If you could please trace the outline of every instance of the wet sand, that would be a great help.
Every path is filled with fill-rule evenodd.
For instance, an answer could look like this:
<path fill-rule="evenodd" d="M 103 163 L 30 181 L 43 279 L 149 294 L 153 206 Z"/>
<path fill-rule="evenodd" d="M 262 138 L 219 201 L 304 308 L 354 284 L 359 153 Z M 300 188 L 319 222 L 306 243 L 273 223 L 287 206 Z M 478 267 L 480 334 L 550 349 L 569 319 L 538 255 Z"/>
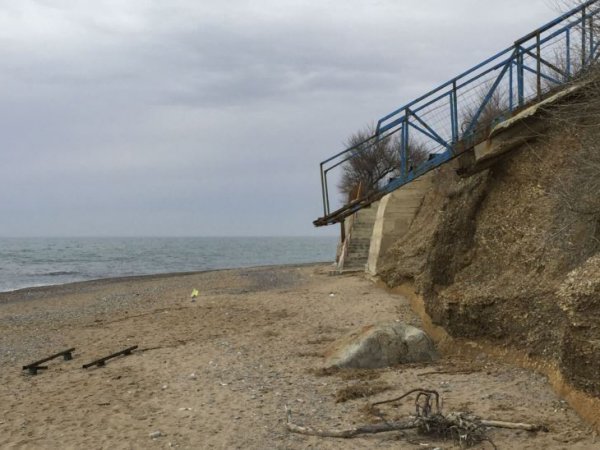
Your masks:
<path fill-rule="evenodd" d="M 479 352 L 446 354 L 437 364 L 325 375 L 319 372 L 323 352 L 334 339 L 351 330 L 377 321 L 402 320 L 420 327 L 421 322 L 404 297 L 383 290 L 359 275 L 329 277 L 326 264 L 245 269 L 88 282 L 0 294 L 0 448 L 157 448 L 272 449 L 459 448 L 448 441 L 435 441 L 411 432 L 382 434 L 349 440 L 327 439 L 290 434 L 285 427 L 284 405 L 289 405 L 298 423 L 337 428 L 372 422 L 363 407 L 369 402 L 395 397 L 416 387 L 436 389 L 444 396 L 444 410 L 469 410 L 485 418 L 547 424 L 549 433 L 532 433 L 495 429 L 489 434 L 499 449 L 591 449 L 600 447 L 589 427 L 552 391 L 545 376 L 498 362 Z M 76 347 L 73 361 L 52 360 L 41 374 L 30 377 L 20 366 L 69 347 Z M 376 395 L 337 403 L 343 389 L 356 385 L 379 385 L 388 389 Z M 104 367 L 81 369 L 83 364 L 132 345 L 140 346 L 132 355 L 109 360 Z M 398 408 L 380 408 L 389 420 L 414 410 L 409 401 Z M 189 296 L 194 287 L 200 294 L 193 303 Z M 488 442 L 476 448 L 492 448 Z"/>

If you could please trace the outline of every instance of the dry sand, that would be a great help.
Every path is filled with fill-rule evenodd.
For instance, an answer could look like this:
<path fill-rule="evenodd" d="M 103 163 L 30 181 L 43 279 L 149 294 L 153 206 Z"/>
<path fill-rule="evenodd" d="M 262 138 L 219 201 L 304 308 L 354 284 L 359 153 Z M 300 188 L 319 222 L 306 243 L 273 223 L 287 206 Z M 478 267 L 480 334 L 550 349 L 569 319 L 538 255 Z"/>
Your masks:
<path fill-rule="evenodd" d="M 544 376 L 494 361 L 483 354 L 446 356 L 437 364 L 323 376 L 312 370 L 322 365 L 322 352 L 332 340 L 357 327 L 382 320 L 398 319 L 419 326 L 419 320 L 404 297 L 386 292 L 360 276 L 328 276 L 328 265 L 244 269 L 191 274 L 98 281 L 0 294 L 0 448 L 154 448 L 275 449 L 458 448 L 450 442 L 434 441 L 411 432 L 385 434 L 347 440 L 326 439 L 291 434 L 285 430 L 284 404 L 290 405 L 296 422 L 334 428 L 372 422 L 363 409 L 367 402 L 391 398 L 417 387 L 436 389 L 443 393 L 445 410 L 470 410 L 486 418 L 545 423 L 551 431 L 537 434 L 494 429 L 490 435 L 499 449 L 600 449 L 589 427 L 552 392 Z M 72 361 L 53 360 L 37 377 L 24 374 L 20 366 L 68 347 L 77 347 Z M 371 397 L 335 403 L 343 389 L 359 384 L 377 385 L 388 389 Z M 81 369 L 83 363 L 135 344 L 141 348 L 132 355 L 111 360 L 102 368 Z M 381 408 L 389 419 L 412 411 L 409 402 L 399 408 Z M 201 292 L 195 303 L 189 299 L 193 287 Z M 149 437 L 159 430 L 161 437 Z M 489 443 L 477 448 L 492 448 Z"/>

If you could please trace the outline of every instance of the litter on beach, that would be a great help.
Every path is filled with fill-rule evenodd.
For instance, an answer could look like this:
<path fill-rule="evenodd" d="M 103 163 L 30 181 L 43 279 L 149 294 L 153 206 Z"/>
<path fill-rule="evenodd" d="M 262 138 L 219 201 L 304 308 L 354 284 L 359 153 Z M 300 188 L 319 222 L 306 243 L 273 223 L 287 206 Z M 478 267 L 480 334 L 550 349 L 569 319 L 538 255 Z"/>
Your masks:
<path fill-rule="evenodd" d="M 107 361 L 114 358 L 118 356 L 126 356 L 131 355 L 132 351 L 136 350 L 138 348 L 138 344 L 104 357 L 83 365 L 82 368 L 85 369 L 89 368 L 93 366 L 100 367 L 104 366 Z"/>
<path fill-rule="evenodd" d="M 27 365 L 23 366 L 23 370 L 28 370 L 31 375 L 36 375 L 39 370 L 43 370 L 49 368 L 46 366 L 42 366 L 41 364 L 62 356 L 65 361 L 68 361 L 72 359 L 72 354 L 76 348 L 70 348 L 62 351 Z"/>

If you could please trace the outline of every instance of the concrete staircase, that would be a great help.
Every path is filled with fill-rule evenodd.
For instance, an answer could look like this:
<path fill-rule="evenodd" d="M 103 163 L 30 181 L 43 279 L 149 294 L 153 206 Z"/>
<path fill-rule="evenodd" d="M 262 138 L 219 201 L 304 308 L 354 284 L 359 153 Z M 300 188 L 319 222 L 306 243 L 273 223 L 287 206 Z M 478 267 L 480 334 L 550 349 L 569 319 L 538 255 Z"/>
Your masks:
<path fill-rule="evenodd" d="M 343 271 L 355 271 L 359 270 L 364 271 L 368 260 L 372 234 L 377 212 L 378 202 L 369 207 L 362 209 L 353 215 L 352 220 L 348 224 L 346 232 L 347 240 L 344 244 L 344 248 L 343 255 L 338 266 L 338 270 Z"/>

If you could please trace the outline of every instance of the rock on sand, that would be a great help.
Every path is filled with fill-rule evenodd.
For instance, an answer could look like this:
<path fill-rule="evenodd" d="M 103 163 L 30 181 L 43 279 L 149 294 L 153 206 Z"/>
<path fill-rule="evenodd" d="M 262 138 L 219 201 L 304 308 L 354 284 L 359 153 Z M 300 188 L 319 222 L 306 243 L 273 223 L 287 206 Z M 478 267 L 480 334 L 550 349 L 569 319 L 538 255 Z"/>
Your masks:
<path fill-rule="evenodd" d="M 401 322 L 390 322 L 366 326 L 345 336 L 334 342 L 326 353 L 325 366 L 329 368 L 333 367 L 344 368 L 358 368 L 369 369 L 387 367 L 402 363 L 431 362 L 435 361 L 438 357 L 433 341 L 424 331 Z"/>

